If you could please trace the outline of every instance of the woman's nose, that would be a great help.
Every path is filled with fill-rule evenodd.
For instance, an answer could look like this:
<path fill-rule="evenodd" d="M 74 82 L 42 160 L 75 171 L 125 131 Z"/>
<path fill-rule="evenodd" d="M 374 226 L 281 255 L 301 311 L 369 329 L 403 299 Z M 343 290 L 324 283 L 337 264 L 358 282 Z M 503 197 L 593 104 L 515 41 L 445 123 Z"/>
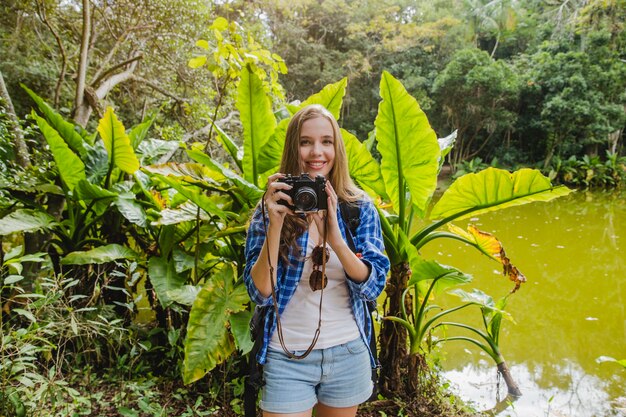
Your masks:
<path fill-rule="evenodd" d="M 322 147 L 321 143 L 315 142 L 311 148 L 311 154 L 316 155 L 321 155 L 322 151 Z"/>

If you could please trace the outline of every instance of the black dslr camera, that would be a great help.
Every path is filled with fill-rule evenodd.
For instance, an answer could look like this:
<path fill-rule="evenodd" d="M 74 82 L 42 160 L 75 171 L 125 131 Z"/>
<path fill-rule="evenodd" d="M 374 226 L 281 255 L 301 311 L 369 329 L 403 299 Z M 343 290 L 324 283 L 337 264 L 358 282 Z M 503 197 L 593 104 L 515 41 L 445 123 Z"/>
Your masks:
<path fill-rule="evenodd" d="M 323 176 L 319 175 L 313 180 L 307 173 L 303 173 L 299 176 L 288 175 L 278 180 L 279 181 L 293 186 L 290 190 L 282 190 L 292 198 L 293 206 L 289 205 L 285 200 L 279 200 L 278 203 L 289 207 L 296 212 L 300 213 L 307 212 L 312 212 L 327 209 L 327 194 L 325 190 L 326 180 Z"/>

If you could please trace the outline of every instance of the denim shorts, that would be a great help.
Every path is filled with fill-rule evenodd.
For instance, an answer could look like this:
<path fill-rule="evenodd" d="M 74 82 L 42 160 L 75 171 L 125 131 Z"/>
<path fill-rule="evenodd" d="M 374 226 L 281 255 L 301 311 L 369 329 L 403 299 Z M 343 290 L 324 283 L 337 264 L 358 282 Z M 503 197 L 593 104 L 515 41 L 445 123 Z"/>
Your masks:
<path fill-rule="evenodd" d="M 360 337 L 350 342 L 325 349 L 315 349 L 304 359 L 290 359 L 282 350 L 268 349 L 267 358 L 263 371 L 265 383 L 263 387 L 260 408 L 266 412 L 279 413 L 294 413 L 309 410 L 318 402 L 331 407 L 350 407 L 363 403 L 371 396 L 372 388 L 370 356 L 367 347 Z M 299 355 L 304 351 L 295 351 Z"/>

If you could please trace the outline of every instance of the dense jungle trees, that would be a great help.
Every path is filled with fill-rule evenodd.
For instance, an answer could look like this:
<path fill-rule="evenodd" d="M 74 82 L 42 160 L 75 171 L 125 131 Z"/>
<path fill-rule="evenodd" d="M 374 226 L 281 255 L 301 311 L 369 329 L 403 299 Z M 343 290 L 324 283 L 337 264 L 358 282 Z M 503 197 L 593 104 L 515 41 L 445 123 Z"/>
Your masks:
<path fill-rule="evenodd" d="M 290 71 L 279 78 L 288 93 L 287 100 L 307 96 L 327 84 L 348 76 L 348 90 L 342 115 L 344 127 L 363 138 L 371 130 L 378 100 L 377 83 L 382 70 L 392 71 L 421 103 L 438 133 L 444 135 L 456 129 L 467 130 L 462 121 L 472 117 L 472 109 L 450 98 L 460 90 L 441 90 L 444 76 L 448 85 L 463 85 L 465 102 L 482 107 L 487 99 L 482 87 L 465 85 L 467 72 L 453 71 L 455 52 L 473 47 L 491 56 L 480 65 L 493 69 L 480 75 L 482 85 L 490 87 L 491 102 L 501 114 L 471 127 L 476 132 L 458 135 L 472 137 L 472 150 L 451 153 L 453 163 L 473 155 L 488 161 L 495 157 L 508 165 L 535 164 L 548 167 L 553 154 L 564 157 L 623 150 L 624 67 L 626 36 L 623 29 L 624 3 L 617 0 L 581 2 L 571 1 L 413 1 L 399 0 L 389 3 L 344 0 L 283 2 L 253 2 L 233 1 L 211 4 L 190 0 L 173 8 L 163 1 L 88 3 L 35 0 L 28 2 L 5 1 L 0 24 L 2 62 L 0 67 L 17 114 L 22 117 L 28 110 L 28 100 L 17 84 L 21 81 L 48 98 L 64 115 L 76 114 L 78 124 L 84 124 L 90 111 L 102 111 L 106 104 L 123 104 L 120 115 L 134 124 L 149 110 L 165 103 L 155 127 L 167 139 L 206 134 L 207 119 L 216 107 L 219 87 L 208 74 L 191 70 L 184 64 L 195 51 L 194 41 L 207 36 L 211 20 L 218 15 L 237 21 L 263 45 L 282 57 Z M 228 118 L 233 108 L 232 97 L 221 104 L 218 119 Z M 554 72 L 549 68 L 564 69 L 559 81 L 545 82 Z M 497 88 L 509 90 L 500 98 L 492 89 Z M 85 46 L 86 57 L 81 61 L 81 46 Z M 457 104 L 453 112 L 445 100 Z M 171 121 L 161 130 L 161 120 Z M 567 119 L 558 115 L 569 111 Z M 83 14 L 84 4 L 91 13 Z"/>

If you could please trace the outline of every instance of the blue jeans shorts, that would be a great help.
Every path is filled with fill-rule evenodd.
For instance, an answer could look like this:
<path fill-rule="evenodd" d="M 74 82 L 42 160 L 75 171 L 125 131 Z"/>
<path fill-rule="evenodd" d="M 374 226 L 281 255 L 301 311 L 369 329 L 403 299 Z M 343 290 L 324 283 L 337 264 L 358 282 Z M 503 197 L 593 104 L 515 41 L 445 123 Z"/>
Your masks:
<path fill-rule="evenodd" d="M 365 402 L 372 394 L 371 366 L 369 352 L 361 337 L 350 342 L 325 349 L 315 349 L 305 358 L 300 360 L 288 358 L 282 350 L 268 349 L 267 360 L 263 368 L 265 384 L 262 390 L 261 409 L 267 412 L 278 413 L 294 413 L 309 410 L 318 402 L 331 407 L 351 407 Z M 299 356 L 304 351 L 296 351 Z"/>

